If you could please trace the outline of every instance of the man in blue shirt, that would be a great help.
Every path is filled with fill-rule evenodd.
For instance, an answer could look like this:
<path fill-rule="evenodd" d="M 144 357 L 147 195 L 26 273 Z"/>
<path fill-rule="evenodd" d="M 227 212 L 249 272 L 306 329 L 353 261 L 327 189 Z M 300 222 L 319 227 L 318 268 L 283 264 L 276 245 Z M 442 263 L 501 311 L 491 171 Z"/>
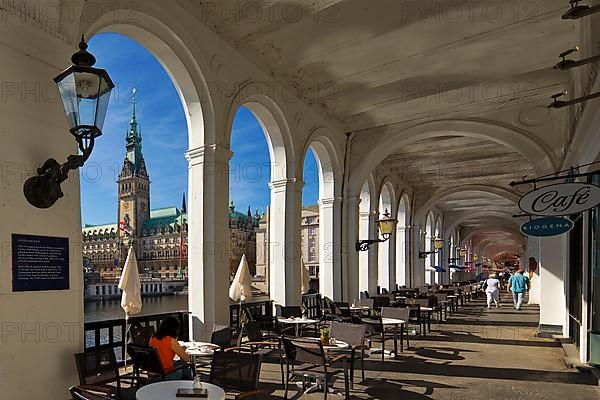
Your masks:
<path fill-rule="evenodd" d="M 524 270 L 520 269 L 512 276 L 511 276 L 508 282 L 508 290 L 512 291 L 514 306 L 515 310 L 520 310 L 522 305 L 525 292 L 528 290 L 529 281 L 528 277 L 523 275 Z"/>

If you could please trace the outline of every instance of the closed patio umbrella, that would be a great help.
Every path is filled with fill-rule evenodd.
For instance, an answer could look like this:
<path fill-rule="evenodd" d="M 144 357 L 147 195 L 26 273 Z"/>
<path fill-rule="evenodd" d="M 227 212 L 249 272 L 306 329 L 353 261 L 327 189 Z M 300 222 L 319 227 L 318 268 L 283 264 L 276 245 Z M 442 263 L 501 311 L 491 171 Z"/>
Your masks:
<path fill-rule="evenodd" d="M 245 253 L 243 255 L 229 290 L 229 297 L 234 301 L 238 302 L 246 301 L 252 298 L 251 285 L 252 279 L 250 273 L 248 264 L 247 259 Z"/>
<path fill-rule="evenodd" d="M 125 354 L 124 361 L 125 362 L 127 354 L 127 334 L 129 329 L 128 324 L 129 315 L 134 315 L 140 313 L 142 309 L 141 290 L 141 286 L 136 256 L 132 246 L 131 248 L 130 246 L 128 254 L 120 279 L 118 286 L 122 293 L 121 302 L 121 306 L 125 312 L 125 317 L 126 329 L 124 337 L 125 348 L 124 349 Z"/>
<path fill-rule="evenodd" d="M 302 258 L 301 261 L 301 283 L 302 281 L 301 289 L 301 293 L 307 293 L 310 289 L 310 273 L 305 264 Z"/>

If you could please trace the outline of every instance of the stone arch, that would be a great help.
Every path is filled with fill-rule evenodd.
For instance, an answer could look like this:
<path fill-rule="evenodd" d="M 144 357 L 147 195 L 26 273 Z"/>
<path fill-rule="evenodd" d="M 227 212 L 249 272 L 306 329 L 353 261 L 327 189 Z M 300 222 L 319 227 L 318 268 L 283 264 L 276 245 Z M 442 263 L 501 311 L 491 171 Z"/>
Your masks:
<path fill-rule="evenodd" d="M 312 150 L 317 162 L 319 181 L 319 293 L 332 299 L 338 299 L 342 297 L 341 248 L 342 233 L 341 226 L 341 196 L 339 172 L 336 154 L 329 138 L 325 135 L 311 135 L 310 140 L 302 153 L 300 170 L 304 172 L 304 163 L 308 150 Z"/>
<path fill-rule="evenodd" d="M 482 228 L 473 230 L 467 233 L 464 238 L 463 241 L 467 241 L 473 237 L 479 234 L 494 231 L 494 232 L 501 231 L 512 234 L 516 236 L 522 235 L 520 231 L 514 228 L 504 227 L 500 227 L 496 229 L 485 227 L 487 228 Z"/>
<path fill-rule="evenodd" d="M 121 34 L 137 42 L 150 51 L 162 65 L 174 84 L 179 94 L 187 119 L 190 149 L 201 147 L 207 143 L 216 143 L 216 131 L 215 112 L 205 73 L 210 70 L 205 62 L 190 50 L 191 40 L 187 40 L 185 32 L 179 32 L 180 28 L 175 24 L 168 26 L 162 21 L 162 15 L 151 15 L 149 10 L 136 11 L 135 23 L 126 23 L 115 21 L 115 16 L 118 10 L 111 10 L 92 22 L 82 18 L 81 30 L 89 37 L 99 33 L 112 32 Z M 124 9 L 122 13 L 127 13 L 132 11 Z"/>
<path fill-rule="evenodd" d="M 482 212 L 471 213 L 465 214 L 452 221 L 447 224 L 449 225 L 445 227 L 445 231 L 444 235 L 447 236 L 455 229 L 463 223 L 471 219 L 481 218 L 488 217 L 494 217 L 502 219 L 509 222 L 514 225 L 518 227 L 519 225 L 511 215 L 507 213 L 496 211 L 480 211 Z M 461 237 L 461 242 L 465 243 L 465 241 Z"/>
<path fill-rule="evenodd" d="M 361 160 L 353 171 L 349 184 L 349 193 L 358 193 L 366 175 L 390 154 L 413 142 L 451 134 L 493 141 L 517 151 L 533 164 L 538 175 L 555 171 L 558 166 L 552 151 L 549 146 L 528 132 L 482 120 L 454 120 L 450 119 L 427 122 L 410 127 L 400 132 L 391 132 L 365 155 L 361 156 Z"/>
<path fill-rule="evenodd" d="M 262 93 L 268 93 L 267 89 L 263 83 L 248 83 L 240 88 L 229 107 L 226 119 L 226 147 L 230 149 L 231 134 L 234 120 L 238 110 L 243 106 L 250 110 L 256 117 L 262 129 L 269 148 L 271 167 L 271 181 L 280 181 L 286 179 L 299 179 L 302 173 L 296 166 L 293 143 L 287 118 L 275 100 Z M 249 90 L 248 86 L 256 85 L 257 90 Z"/>
<path fill-rule="evenodd" d="M 513 192 L 500 186 L 476 184 L 470 184 L 466 185 L 461 185 L 440 190 L 433 194 L 426 202 L 421 205 L 415 213 L 416 219 L 418 221 L 442 199 L 456 193 L 468 191 L 478 191 L 497 195 L 517 204 L 519 200 L 519 196 Z"/>

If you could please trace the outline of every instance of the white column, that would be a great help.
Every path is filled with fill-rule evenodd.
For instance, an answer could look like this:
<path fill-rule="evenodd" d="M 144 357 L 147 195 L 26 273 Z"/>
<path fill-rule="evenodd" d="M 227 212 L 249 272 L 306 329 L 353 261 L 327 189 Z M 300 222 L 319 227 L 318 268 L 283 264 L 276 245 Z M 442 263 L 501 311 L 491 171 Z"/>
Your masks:
<path fill-rule="evenodd" d="M 535 258 L 538 262 L 538 268 L 533 275 L 531 279 L 531 288 L 529 294 L 528 304 L 540 304 L 541 287 L 540 270 L 539 266 L 540 258 L 540 238 L 526 237 L 526 247 L 525 256 L 521 258 L 520 263 L 521 268 L 527 271 L 529 259 L 531 257 Z"/>
<path fill-rule="evenodd" d="M 563 331 L 563 335 L 567 336 L 568 332 L 565 287 L 565 270 L 566 260 L 567 235 L 562 235 L 558 236 L 550 237 L 540 239 L 540 258 L 539 262 L 540 278 L 540 326 L 562 327 Z"/>
<path fill-rule="evenodd" d="M 406 253 L 407 249 L 407 236 L 408 230 L 404 227 L 398 227 L 396 230 L 396 257 L 395 261 L 396 267 L 396 273 L 395 278 L 396 284 L 402 286 L 407 284 L 409 276 L 407 270 L 409 264 Z"/>
<path fill-rule="evenodd" d="M 359 254 L 359 292 L 369 291 L 369 268 L 370 250 L 368 251 L 361 251 Z M 359 235 L 357 240 L 364 240 L 370 238 L 371 230 L 371 212 L 360 212 L 359 223 Z"/>
<path fill-rule="evenodd" d="M 396 257 L 397 249 L 396 251 L 397 243 L 397 233 L 395 229 L 388 241 L 389 245 L 388 272 L 387 277 L 388 275 L 388 284 L 387 288 L 391 291 L 396 289 Z"/>
<path fill-rule="evenodd" d="M 377 293 L 378 280 L 379 246 L 376 244 L 372 244 L 367 252 L 368 256 L 368 276 L 367 285 L 369 293 L 373 295 Z M 373 211 L 369 213 L 369 236 L 365 239 L 379 239 L 379 230 L 376 221 L 378 217 L 378 211 Z"/>
<path fill-rule="evenodd" d="M 390 251 L 390 242 L 389 240 L 385 242 L 381 242 L 377 244 L 378 250 L 378 263 L 377 268 L 378 274 L 377 281 L 379 288 L 389 288 L 390 281 L 389 283 Z"/>
<path fill-rule="evenodd" d="M 232 153 L 227 149 L 219 145 L 208 145 L 190 150 L 185 154 L 189 164 L 189 190 L 188 265 L 189 307 L 192 317 L 191 331 L 197 335 L 201 335 L 202 323 L 210 323 L 229 324 L 229 299 L 228 295 L 229 277 L 229 234 L 228 209 L 229 163 Z"/>
<path fill-rule="evenodd" d="M 320 293 L 336 301 L 342 301 L 342 277 L 340 251 L 341 241 L 341 198 L 330 198 L 319 200 L 319 231 L 320 235 L 319 248 L 319 277 Z"/>
<path fill-rule="evenodd" d="M 420 246 L 422 246 L 421 239 L 420 226 L 413 226 L 410 231 L 411 261 L 412 259 L 411 270 L 411 287 L 417 287 L 425 285 L 425 265 L 426 259 L 419 258 L 419 252 L 425 250 Z"/>
<path fill-rule="evenodd" d="M 344 241 L 342 251 L 344 256 L 343 283 L 343 299 L 350 301 L 359 297 L 359 293 L 363 290 L 360 284 L 359 257 L 363 256 L 367 252 L 357 252 L 355 246 L 356 242 L 363 237 L 359 236 L 360 224 L 359 206 L 360 202 L 360 197 L 347 198 L 344 202 L 343 219 L 343 229 L 341 233 L 344 237 Z M 368 263 L 368 258 L 365 262 Z"/>
<path fill-rule="evenodd" d="M 301 301 L 301 234 L 300 230 L 301 218 L 301 206 L 303 181 L 291 178 L 269 182 L 271 193 L 269 255 L 270 280 L 269 285 L 270 297 L 276 304 L 287 305 L 300 305 Z"/>

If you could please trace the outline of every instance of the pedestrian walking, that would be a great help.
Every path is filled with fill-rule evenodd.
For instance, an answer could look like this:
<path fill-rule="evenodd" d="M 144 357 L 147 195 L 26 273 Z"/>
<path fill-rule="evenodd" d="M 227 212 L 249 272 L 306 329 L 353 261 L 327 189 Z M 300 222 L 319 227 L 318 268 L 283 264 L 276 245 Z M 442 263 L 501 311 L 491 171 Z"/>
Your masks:
<path fill-rule="evenodd" d="M 517 311 L 521 309 L 525 293 L 528 289 L 529 283 L 529 278 L 523 274 L 523 270 L 519 268 L 514 275 L 510 277 L 508 284 L 508 290 L 512 292 L 514 307 Z"/>
<path fill-rule="evenodd" d="M 484 284 L 486 293 L 487 301 L 487 308 L 490 309 L 493 300 L 497 309 L 500 305 L 499 300 L 500 287 L 500 282 L 495 273 L 491 273 L 489 277 Z"/>

